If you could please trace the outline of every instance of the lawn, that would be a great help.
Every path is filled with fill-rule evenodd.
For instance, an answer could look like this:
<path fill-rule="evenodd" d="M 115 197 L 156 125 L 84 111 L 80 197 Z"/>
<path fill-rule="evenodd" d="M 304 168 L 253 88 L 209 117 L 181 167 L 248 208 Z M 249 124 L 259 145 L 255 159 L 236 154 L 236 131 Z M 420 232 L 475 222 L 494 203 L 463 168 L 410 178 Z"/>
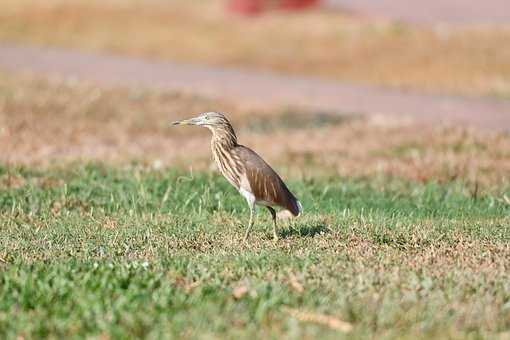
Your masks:
<path fill-rule="evenodd" d="M 290 338 L 506 338 L 510 333 L 510 286 L 508 278 L 510 259 L 510 134 L 461 129 L 453 126 L 424 127 L 398 117 L 370 118 L 338 112 L 311 112 L 282 108 L 262 112 L 247 110 L 235 104 L 175 93 L 148 91 L 136 88 L 101 88 L 73 81 L 50 80 L 11 74 L 0 74 L 0 338 L 123 338 L 130 337 L 245 338 L 249 337 Z M 260 208 L 248 244 L 241 242 L 249 211 L 241 196 L 210 167 L 209 132 L 191 128 L 169 128 L 168 122 L 212 108 L 225 111 L 234 123 L 240 142 L 254 148 L 278 170 L 304 205 L 304 214 L 291 222 L 280 222 L 278 243 L 272 242 L 270 214 Z"/>
<path fill-rule="evenodd" d="M 0 266 L 0 336 L 10 338 L 88 336 L 114 338 L 133 336 L 173 336 L 227 338 L 250 337 L 300 337 L 409 338 L 413 337 L 474 338 L 501 335 L 510 330 L 510 287 L 508 280 L 510 257 L 510 191 L 508 187 L 475 195 L 461 181 L 442 185 L 432 182 L 422 184 L 396 179 L 381 181 L 343 177 L 292 178 L 287 182 L 305 206 L 305 214 L 291 223 L 280 223 L 280 241 L 275 245 L 271 238 L 269 213 L 260 209 L 253 234 L 247 244 L 241 242 L 249 211 L 240 196 L 221 178 L 206 172 L 192 173 L 170 169 L 155 170 L 135 164 L 123 167 L 80 163 L 62 168 L 1 167 L 0 214 L 1 235 Z"/>
<path fill-rule="evenodd" d="M 120 164 L 136 161 L 156 168 L 161 166 L 200 170 L 208 170 L 211 164 L 210 135 L 207 130 L 189 127 L 169 127 L 170 122 L 206 111 L 214 110 L 224 112 L 234 124 L 240 143 L 253 148 L 272 164 L 291 176 L 338 175 L 342 176 L 399 177 L 418 182 L 434 180 L 445 184 L 454 179 L 463 179 L 473 187 L 478 185 L 490 188 L 509 185 L 510 161 L 510 134 L 461 128 L 454 125 L 422 126 L 405 117 L 388 115 L 368 117 L 344 112 L 314 112 L 286 107 L 263 111 L 247 109 L 233 103 L 171 92 L 149 91 L 138 88 L 99 88 L 89 84 L 72 81 L 53 80 L 0 73 L 0 142 L 4 147 L 0 155 L 0 163 L 11 164 L 42 165 L 63 164 L 75 161 L 105 161 Z"/>
<path fill-rule="evenodd" d="M 168 59 L 191 63 L 203 63 L 317 76 L 337 80 L 425 91 L 480 96 L 510 97 L 509 26 L 486 25 L 473 27 L 444 25 L 432 27 L 407 25 L 402 23 L 358 17 L 337 11 L 313 11 L 294 14 L 276 12 L 257 18 L 241 18 L 230 15 L 223 10 L 224 0 L 192 1 L 185 0 L 173 1 L 150 0 L 142 2 L 134 0 L 119 1 L 79 0 L 3 0 L 0 5 L 0 41 L 67 47 L 111 53 L 127 54 L 159 59 Z"/>

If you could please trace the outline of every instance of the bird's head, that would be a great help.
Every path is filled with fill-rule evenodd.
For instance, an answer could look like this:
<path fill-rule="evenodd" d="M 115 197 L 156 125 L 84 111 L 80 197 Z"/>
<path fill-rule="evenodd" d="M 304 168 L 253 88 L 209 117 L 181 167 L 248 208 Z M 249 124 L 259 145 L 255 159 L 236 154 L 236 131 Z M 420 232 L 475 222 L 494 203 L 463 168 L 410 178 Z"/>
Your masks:
<path fill-rule="evenodd" d="M 212 132 L 213 136 L 213 141 L 219 142 L 227 146 L 231 146 L 232 147 L 237 145 L 237 138 L 233 128 L 229 121 L 224 114 L 217 112 L 205 112 L 207 113 L 202 113 L 195 117 L 188 119 L 173 122 L 172 125 L 193 125 L 202 126 L 208 128 Z"/>
<path fill-rule="evenodd" d="M 195 117 L 188 119 L 173 122 L 172 125 L 193 125 L 202 126 L 206 127 L 210 129 L 219 128 L 230 124 L 226 117 L 222 113 L 216 112 L 207 112 L 199 114 Z"/>

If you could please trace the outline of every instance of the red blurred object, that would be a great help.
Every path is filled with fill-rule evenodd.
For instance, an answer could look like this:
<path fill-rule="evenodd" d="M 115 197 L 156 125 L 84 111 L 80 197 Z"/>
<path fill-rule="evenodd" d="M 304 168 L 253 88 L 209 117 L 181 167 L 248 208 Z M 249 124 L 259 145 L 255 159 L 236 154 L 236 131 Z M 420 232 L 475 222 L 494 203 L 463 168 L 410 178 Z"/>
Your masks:
<path fill-rule="evenodd" d="M 227 7 L 230 11 L 238 13 L 249 16 L 254 15 L 260 14 L 263 9 L 263 1 L 259 0 L 230 0 Z"/>
<path fill-rule="evenodd" d="M 269 8 L 276 8 L 288 10 L 297 10 L 306 8 L 314 6 L 319 4 L 320 0 L 229 0 L 227 5 L 227 9 L 233 12 L 249 16 L 256 15 Z"/>
<path fill-rule="evenodd" d="M 319 3 L 319 0 L 280 0 L 278 6 L 280 8 L 289 10 L 296 9 L 302 9 L 316 5 Z"/>

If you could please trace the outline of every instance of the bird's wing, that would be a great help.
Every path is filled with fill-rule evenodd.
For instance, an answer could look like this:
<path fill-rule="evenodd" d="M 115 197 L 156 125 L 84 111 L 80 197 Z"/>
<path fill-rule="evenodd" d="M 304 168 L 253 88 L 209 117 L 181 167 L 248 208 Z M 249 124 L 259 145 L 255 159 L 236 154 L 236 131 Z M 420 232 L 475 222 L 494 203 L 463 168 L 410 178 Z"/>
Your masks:
<path fill-rule="evenodd" d="M 249 148 L 241 145 L 232 150 L 244 166 L 246 179 L 248 181 L 251 191 L 254 195 L 257 201 L 262 201 L 272 205 L 276 205 L 288 210 L 296 217 L 300 211 L 299 204 L 296 198 L 289 190 L 283 181 L 279 176 L 259 155 Z"/>

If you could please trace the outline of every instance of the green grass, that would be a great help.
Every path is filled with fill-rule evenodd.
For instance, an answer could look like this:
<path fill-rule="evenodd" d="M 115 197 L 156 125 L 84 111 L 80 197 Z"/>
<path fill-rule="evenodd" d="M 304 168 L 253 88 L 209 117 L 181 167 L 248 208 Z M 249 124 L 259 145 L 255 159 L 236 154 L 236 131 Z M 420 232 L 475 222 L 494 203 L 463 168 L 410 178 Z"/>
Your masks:
<path fill-rule="evenodd" d="M 510 237 L 510 188 L 476 192 L 461 182 L 420 184 L 387 178 L 306 178 L 289 180 L 288 184 L 301 200 L 305 209 L 304 215 L 290 223 L 280 223 L 280 243 L 272 243 L 269 214 L 259 208 L 255 228 L 248 244 L 241 242 L 249 212 L 243 200 L 223 179 L 208 173 L 190 173 L 173 170 L 150 170 L 137 165 L 117 167 L 100 164 L 76 165 L 70 167 L 43 169 L 0 166 L 0 337 L 99 337 L 124 338 L 129 336 L 215 338 L 263 337 L 394 338 L 466 338 L 496 337 L 510 330 L 510 251 L 508 244 Z M 310 315 L 322 314 L 351 323 L 354 329 L 347 335 L 319 323 L 307 322 L 288 313 L 288 308 Z"/>

